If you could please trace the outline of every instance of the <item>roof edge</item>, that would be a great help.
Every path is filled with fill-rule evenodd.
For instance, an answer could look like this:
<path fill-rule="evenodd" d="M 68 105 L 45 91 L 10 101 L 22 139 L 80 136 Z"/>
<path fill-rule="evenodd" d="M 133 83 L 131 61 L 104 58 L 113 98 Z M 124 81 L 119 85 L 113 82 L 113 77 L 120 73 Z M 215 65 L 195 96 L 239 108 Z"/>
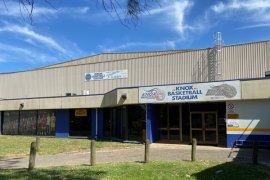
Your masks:
<path fill-rule="evenodd" d="M 133 51 L 127 52 L 110 52 L 100 53 L 88 56 L 83 57 L 70 60 L 62 62 L 36 68 L 25 70 L 9 72 L 0 73 L 0 75 L 9 74 L 19 73 L 24 72 L 30 71 L 41 70 L 47 69 L 54 68 L 53 66 L 67 63 L 81 60 L 87 58 L 103 55 L 116 54 L 121 54 L 138 53 L 142 53 L 161 52 L 167 52 L 169 51 L 173 53 L 182 52 L 187 52 L 194 51 L 205 50 L 213 48 L 214 47 L 209 47 L 207 48 L 200 48 L 188 49 L 170 50 L 165 50 L 147 51 L 137 51 L 131 52 Z M 266 42 L 269 44 L 270 44 L 270 40 L 261 40 L 257 41 L 253 41 L 240 43 L 233 44 L 223 45 L 223 47 L 237 46 L 251 44 Z M 59 67 L 54 67 L 56 68 L 60 68 L 61 66 Z M 154 55 L 157 56 L 159 55 Z M 63 67 L 65 67 L 64 65 Z"/>

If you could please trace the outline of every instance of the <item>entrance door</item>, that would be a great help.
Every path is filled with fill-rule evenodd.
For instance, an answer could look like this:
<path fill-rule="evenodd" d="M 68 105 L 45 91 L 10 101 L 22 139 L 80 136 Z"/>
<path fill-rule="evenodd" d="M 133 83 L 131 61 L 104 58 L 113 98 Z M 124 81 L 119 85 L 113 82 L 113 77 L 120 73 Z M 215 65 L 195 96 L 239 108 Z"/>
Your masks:
<path fill-rule="evenodd" d="M 128 129 L 128 140 L 138 141 L 142 141 L 144 139 L 143 134 L 143 129 L 144 131 L 146 126 L 145 121 L 145 117 L 146 119 L 145 113 L 146 113 L 144 105 L 129 105 L 131 106 L 127 106 L 127 115 L 128 123 L 127 121 Z"/>
<path fill-rule="evenodd" d="M 86 137 L 90 136 L 91 132 L 91 125 L 89 116 L 90 117 L 91 117 L 90 112 L 90 110 L 84 109 L 71 109 L 70 112 L 70 120 L 69 127 L 70 127 L 69 131 L 69 135 L 72 136 L 86 136 Z"/>
<path fill-rule="evenodd" d="M 124 115 L 124 108 L 120 107 L 116 107 L 118 108 L 106 108 L 105 107 L 103 117 L 104 115 L 104 122 L 103 126 L 104 130 L 104 137 L 108 138 L 112 138 L 123 139 L 124 137 L 124 129 L 125 127 L 123 126 L 125 118 Z"/>
<path fill-rule="evenodd" d="M 190 131 L 190 141 L 192 141 L 192 138 L 196 138 L 199 144 L 218 144 L 218 139 L 217 120 L 217 113 L 215 112 L 191 112 L 190 115 L 190 122 L 191 126 Z"/>
<path fill-rule="evenodd" d="M 159 112 L 160 114 L 160 118 L 159 116 L 160 122 L 159 128 L 160 134 L 160 139 L 165 140 L 171 140 L 182 141 L 181 126 L 181 106 L 178 104 L 172 104 L 168 105 L 165 105 L 161 106 L 161 108 Z"/>

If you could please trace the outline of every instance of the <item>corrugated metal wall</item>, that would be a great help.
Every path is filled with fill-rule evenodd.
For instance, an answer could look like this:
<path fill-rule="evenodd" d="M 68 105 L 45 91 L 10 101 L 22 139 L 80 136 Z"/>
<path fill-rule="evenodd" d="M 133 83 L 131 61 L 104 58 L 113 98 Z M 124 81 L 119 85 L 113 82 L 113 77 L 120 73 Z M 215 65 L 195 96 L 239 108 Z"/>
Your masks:
<path fill-rule="evenodd" d="M 129 59 L 138 58 L 142 58 L 146 57 L 159 55 L 166 54 L 174 53 L 178 52 L 191 51 L 189 50 L 173 50 L 169 51 L 159 51 L 141 52 L 136 52 L 118 53 L 109 53 L 99 54 L 88 57 L 83 58 L 75 60 L 73 60 L 61 63 L 48 66 L 42 68 L 62 67 L 72 65 L 77 65 L 89 63 L 95 63 L 108 61 L 119 60 Z"/>
<path fill-rule="evenodd" d="M 265 41 L 263 42 L 251 43 L 239 45 L 231 46 L 224 47 L 222 50 L 222 79 L 230 79 L 247 78 L 251 78 L 264 77 L 265 75 L 265 71 L 269 70 L 269 61 L 270 63 L 269 54 L 269 42 Z"/>
<path fill-rule="evenodd" d="M 208 69 L 209 55 L 212 49 L 199 49 L 201 50 L 183 51 L 169 51 L 165 54 L 160 52 L 156 53 L 138 53 L 132 57 L 132 53 L 106 54 L 90 57 L 76 61 L 72 61 L 67 63 L 63 63 L 55 66 L 64 66 L 60 67 L 49 66 L 42 69 L 38 69 L 30 71 L 6 74 L 0 74 L 0 98 L 26 98 L 37 97 L 60 96 L 64 96 L 68 93 L 74 93 L 81 96 L 83 90 L 90 90 L 90 94 L 102 94 L 119 87 L 146 86 L 155 85 L 200 82 L 208 81 Z M 268 41 L 229 46 L 222 47 L 222 71 L 221 80 L 264 77 L 265 71 L 270 70 L 269 47 Z M 124 79 L 95 81 L 85 81 L 84 78 L 85 73 L 115 70 L 122 70 L 128 68 L 128 78 Z M 147 57 L 141 57 L 145 54 Z"/>

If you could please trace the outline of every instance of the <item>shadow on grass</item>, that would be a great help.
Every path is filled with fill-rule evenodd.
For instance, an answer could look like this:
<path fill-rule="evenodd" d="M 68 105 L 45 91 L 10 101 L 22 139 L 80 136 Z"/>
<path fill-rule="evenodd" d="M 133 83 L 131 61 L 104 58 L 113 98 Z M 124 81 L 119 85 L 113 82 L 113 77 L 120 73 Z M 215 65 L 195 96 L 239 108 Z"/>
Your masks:
<path fill-rule="evenodd" d="M 0 156 L 0 169 L 4 167 L 5 168 L 16 168 L 18 163 L 23 159 L 23 157 L 19 157 L 7 158 L 1 158 Z"/>
<path fill-rule="evenodd" d="M 91 168 L 90 167 L 80 168 L 78 169 L 74 168 L 56 167 L 58 168 L 44 169 L 36 169 L 32 171 L 27 171 L 27 169 L 9 170 L 0 170 L 0 178 L 1 180 L 20 179 L 36 179 L 40 180 L 51 179 L 74 179 L 78 180 L 85 179 L 98 179 L 105 178 L 106 172 L 97 170 L 91 170 Z"/>
<path fill-rule="evenodd" d="M 142 164 L 148 164 L 144 162 L 146 161 L 135 161 L 135 163 Z"/>
<path fill-rule="evenodd" d="M 225 179 L 223 180 L 232 179 L 242 180 L 251 179 L 270 179 L 270 174 L 269 172 L 270 168 L 265 166 L 248 164 L 239 163 L 231 162 L 227 162 L 203 170 L 197 173 L 191 175 L 197 179 Z"/>

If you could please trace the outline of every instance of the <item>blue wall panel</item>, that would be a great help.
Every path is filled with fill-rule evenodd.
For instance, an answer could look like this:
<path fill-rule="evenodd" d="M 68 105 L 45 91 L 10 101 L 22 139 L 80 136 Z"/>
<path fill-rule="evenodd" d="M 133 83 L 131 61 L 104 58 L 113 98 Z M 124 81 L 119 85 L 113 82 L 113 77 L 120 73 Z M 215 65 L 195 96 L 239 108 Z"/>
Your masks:
<path fill-rule="evenodd" d="M 255 141 L 253 140 L 260 141 L 270 141 L 270 135 L 251 135 L 235 134 L 227 134 L 227 147 L 232 148 L 236 142 L 237 141 L 245 140 L 248 141 Z"/>
<path fill-rule="evenodd" d="M 157 132 L 158 133 L 157 129 L 158 129 L 157 119 L 157 115 L 155 106 L 152 104 L 147 104 L 146 107 L 146 138 L 149 139 L 150 143 L 152 143 L 156 141 L 157 139 L 158 141 L 158 136 Z"/>
<path fill-rule="evenodd" d="M 70 122 L 69 110 L 57 110 L 56 113 L 56 137 L 63 138 L 69 137 L 69 120 Z"/>
<path fill-rule="evenodd" d="M 101 139 L 103 139 L 103 109 L 98 109 L 98 131 L 97 135 L 98 133 L 98 137 L 99 141 Z"/>
<path fill-rule="evenodd" d="M 153 105 L 149 104 L 147 104 L 146 107 L 146 138 L 151 142 L 149 143 L 153 143 L 153 136 L 152 132 L 153 124 Z"/>
<path fill-rule="evenodd" d="M 156 109 L 154 105 L 152 105 L 152 116 L 151 114 L 152 118 L 152 134 L 153 142 L 157 141 L 158 139 L 158 132 L 159 134 L 158 129 L 158 124 L 157 117 L 157 113 Z"/>
<path fill-rule="evenodd" d="M 97 127 L 96 121 L 97 111 L 96 113 L 97 109 L 91 109 L 91 123 L 90 121 L 91 125 L 91 139 L 97 139 L 97 132 L 96 125 Z"/>

